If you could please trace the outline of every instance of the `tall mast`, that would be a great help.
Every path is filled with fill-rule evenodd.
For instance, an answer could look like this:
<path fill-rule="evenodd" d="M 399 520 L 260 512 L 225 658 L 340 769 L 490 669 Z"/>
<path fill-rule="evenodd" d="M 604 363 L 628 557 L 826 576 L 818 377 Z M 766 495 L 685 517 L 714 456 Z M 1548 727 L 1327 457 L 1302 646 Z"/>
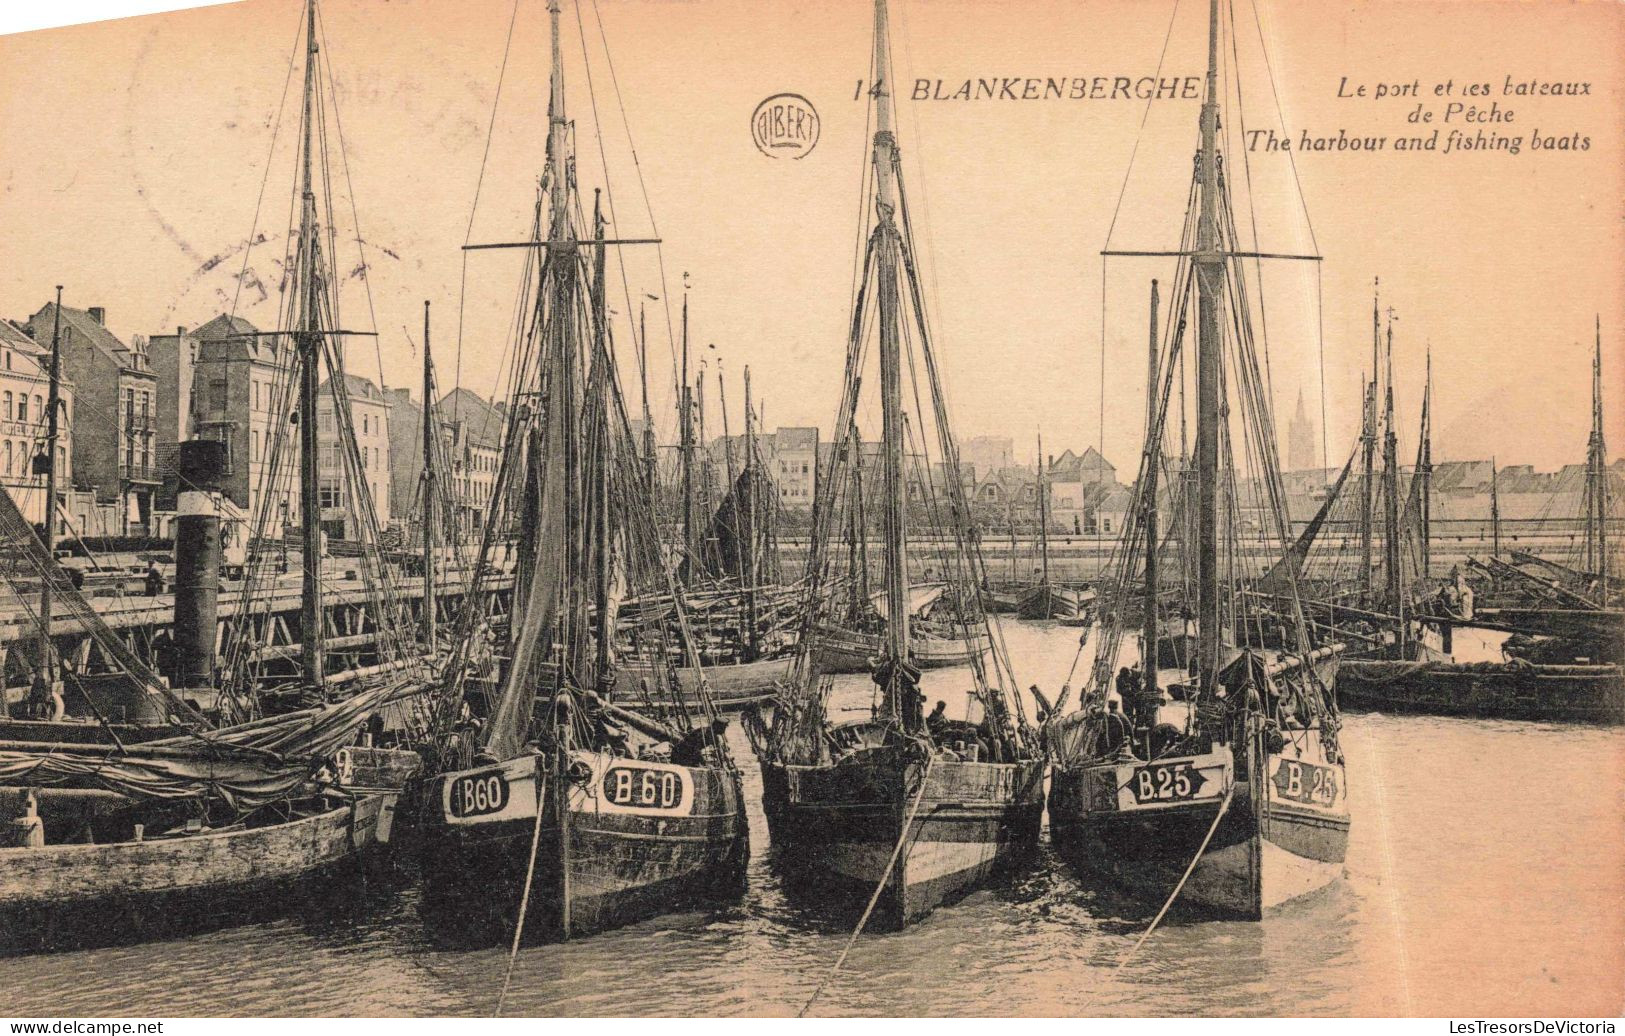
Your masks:
<path fill-rule="evenodd" d="M 1218 504 L 1222 350 L 1221 327 L 1225 266 L 1218 224 L 1219 185 L 1217 64 L 1219 23 L 1218 0 L 1210 0 L 1208 61 L 1205 99 L 1201 111 L 1201 150 L 1198 163 L 1200 182 L 1200 210 L 1194 263 L 1198 288 L 1197 413 L 1196 447 L 1199 656 L 1199 690 L 1205 693 L 1212 692 L 1219 666 L 1222 613 L 1219 592 Z"/>
<path fill-rule="evenodd" d="M 1431 457 L 1431 346 L 1429 342 L 1426 357 L 1426 377 L 1422 410 L 1421 463 L 1415 477 L 1420 478 L 1420 535 L 1421 579 L 1427 581 L 1431 572 L 1431 484 L 1433 469 Z"/>
<path fill-rule="evenodd" d="M 640 300 L 639 325 L 639 348 L 642 413 L 644 425 L 642 439 L 647 497 L 652 507 L 656 501 L 656 455 L 648 388 L 648 361 L 645 304 Z"/>
<path fill-rule="evenodd" d="M 1160 375 L 1159 370 L 1158 325 L 1159 294 L 1157 280 L 1151 282 L 1148 360 L 1146 425 L 1142 464 L 1144 472 L 1143 501 L 1145 540 L 1144 592 L 1142 608 L 1143 648 L 1142 664 L 1143 684 L 1149 696 L 1158 692 L 1157 662 L 1158 620 L 1158 578 L 1156 562 L 1158 531 L 1157 490 L 1160 444 L 1160 428 L 1158 420 Z"/>
<path fill-rule="evenodd" d="M 745 430 L 744 490 L 746 521 L 743 530 L 745 593 L 747 636 L 750 660 L 755 660 L 760 653 L 756 590 L 759 580 L 759 561 L 757 553 L 759 507 L 758 503 L 755 461 L 755 438 L 750 369 L 747 365 L 744 372 Z"/>
<path fill-rule="evenodd" d="M 910 621 L 907 596 L 904 445 L 899 334 L 898 229 L 894 221 L 893 171 L 897 156 L 892 124 L 887 8 L 885 0 L 876 0 L 874 20 L 874 84 L 872 92 L 877 117 L 873 142 L 876 217 L 876 279 L 878 295 L 879 358 L 883 415 L 883 495 L 885 519 L 885 577 L 888 605 L 886 656 L 896 664 L 909 659 Z M 887 689 L 886 711 L 905 720 L 916 710 L 904 708 L 896 693 L 900 682 L 895 675 Z"/>
<path fill-rule="evenodd" d="M 1041 559 L 1041 585 L 1047 588 L 1050 583 L 1049 555 L 1047 533 L 1048 510 L 1047 505 L 1047 481 L 1041 433 L 1037 437 L 1037 478 L 1036 482 L 1037 506 Z"/>
<path fill-rule="evenodd" d="M 575 296 L 576 234 L 570 223 L 570 198 L 569 125 L 567 115 L 558 0 L 548 0 L 551 49 L 548 152 L 550 200 L 550 234 L 549 265 L 552 269 L 549 331 L 556 376 L 549 388 L 549 407 L 563 407 L 562 420 L 557 426 L 562 444 L 549 443 L 550 450 L 562 445 L 564 468 L 565 558 L 567 609 L 566 659 L 560 674 L 587 661 L 580 654 L 585 645 L 584 599 L 591 582 L 588 530 L 583 523 L 585 487 L 582 483 L 578 404 Z"/>
<path fill-rule="evenodd" d="M 54 537 L 57 485 L 57 446 L 59 431 L 60 374 L 60 322 L 62 286 L 56 286 L 56 303 L 54 307 L 47 408 L 47 432 L 45 444 L 46 489 L 43 515 L 42 544 L 47 560 L 54 555 Z M 51 634 L 53 608 L 52 575 L 48 568 L 41 583 L 40 618 L 41 640 L 37 684 L 42 690 L 41 698 L 53 694 L 56 684 L 56 660 Z"/>
<path fill-rule="evenodd" d="M 681 331 L 681 375 L 679 428 L 682 493 L 682 522 L 686 560 L 684 570 L 692 576 L 697 552 L 695 542 L 694 484 L 693 460 L 694 440 L 692 401 L 689 371 L 689 335 L 688 294 L 685 275 Z"/>
<path fill-rule="evenodd" d="M 848 510 L 849 519 L 848 528 L 849 566 L 851 570 L 850 619 L 857 622 L 865 613 L 864 609 L 868 596 L 867 524 L 863 496 L 861 443 L 854 415 L 849 428 L 848 445 L 852 500 Z"/>
<path fill-rule="evenodd" d="M 300 495 L 302 548 L 301 661 L 305 680 L 312 685 L 321 683 L 325 675 L 322 616 L 320 500 L 319 496 L 317 399 L 323 347 L 320 307 L 321 294 L 317 206 L 313 181 L 313 124 L 318 114 L 314 107 L 318 55 L 315 0 L 307 0 L 307 42 L 303 110 L 302 214 L 299 234 L 301 266 L 299 274 L 300 317 L 296 333 L 300 373 L 299 417 L 300 453 Z"/>
<path fill-rule="evenodd" d="M 720 416 L 723 434 L 724 460 L 726 481 L 723 495 L 725 499 L 734 486 L 738 475 L 736 465 L 737 453 L 731 436 L 726 399 L 725 373 L 722 359 L 719 355 L 717 362 L 718 393 Z"/>
<path fill-rule="evenodd" d="M 432 403 L 434 389 L 430 339 L 430 300 L 424 300 L 424 362 L 423 366 L 422 443 L 424 471 L 422 479 L 423 565 L 423 621 L 425 642 L 432 653 L 437 639 L 437 606 L 435 581 L 436 509 L 438 486 L 435 459 L 435 437 Z"/>
<path fill-rule="evenodd" d="M 696 456 L 697 476 L 696 516 L 697 520 L 697 547 L 699 555 L 710 554 L 709 517 L 712 513 L 712 465 L 707 443 L 705 424 L 705 380 L 707 361 L 702 358 L 695 380 L 696 387 L 694 448 Z"/>
<path fill-rule="evenodd" d="M 1384 552 L 1385 602 L 1392 615 L 1403 615 L 1400 564 L 1399 505 L 1399 476 L 1397 456 L 1397 438 L 1394 428 L 1394 409 L 1392 365 L 1393 312 L 1390 308 L 1387 331 L 1386 386 L 1384 409 L 1384 437 L 1383 456 L 1385 489 L 1384 494 Z"/>
<path fill-rule="evenodd" d="M 1491 464 L 1492 468 L 1490 490 L 1490 512 L 1492 543 L 1492 557 L 1498 558 L 1501 552 L 1500 519 L 1498 497 L 1498 472 L 1496 458 L 1492 456 Z"/>
<path fill-rule="evenodd" d="M 595 560 L 594 580 L 596 625 L 595 634 L 595 674 L 598 692 L 607 698 L 612 685 L 611 648 L 615 625 L 611 604 L 611 473 L 608 370 L 604 366 L 608 361 L 606 279 L 606 226 L 600 210 L 600 191 L 595 191 L 594 218 L 595 238 L 592 297 L 594 344 L 592 364 L 595 371 L 594 392 L 599 398 L 596 411 L 597 423 L 594 433 L 598 443 L 598 454 L 593 463 L 595 476 L 594 486 L 595 544 L 590 554 Z"/>
<path fill-rule="evenodd" d="M 1369 606 L 1372 587 L 1373 539 L 1375 492 L 1376 392 L 1381 334 L 1380 327 L 1379 279 L 1373 278 L 1373 325 L 1371 380 L 1364 386 L 1361 441 L 1363 454 L 1362 463 L 1362 491 L 1360 521 L 1361 563 L 1360 584 L 1362 603 Z"/>
<path fill-rule="evenodd" d="M 1586 567 L 1600 576 L 1600 607 L 1607 608 L 1610 599 L 1609 574 L 1610 564 L 1606 525 L 1608 514 L 1608 478 L 1603 419 L 1602 393 L 1600 313 L 1596 318 L 1592 387 L 1592 425 L 1588 453 L 1588 544 L 1594 546 L 1594 560 Z"/>

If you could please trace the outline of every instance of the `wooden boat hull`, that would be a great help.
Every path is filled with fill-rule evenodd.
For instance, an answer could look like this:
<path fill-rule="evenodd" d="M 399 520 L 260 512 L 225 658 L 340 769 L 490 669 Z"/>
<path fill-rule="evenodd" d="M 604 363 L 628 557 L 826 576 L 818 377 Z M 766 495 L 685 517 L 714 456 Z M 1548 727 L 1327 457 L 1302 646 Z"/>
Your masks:
<path fill-rule="evenodd" d="M 747 705 L 772 699 L 780 695 L 789 679 L 794 663 L 793 656 L 739 664 L 706 666 L 702 670 L 713 702 L 718 709 L 742 708 Z M 651 668 L 642 666 L 623 668 L 617 672 L 612 698 L 614 704 L 634 709 L 644 703 L 639 686 L 640 679 L 648 678 L 651 688 L 660 686 Z M 683 707 L 694 710 L 702 707 L 698 693 L 699 673 L 686 667 L 676 670 L 679 693 Z M 655 698 L 657 704 L 670 705 L 669 695 Z"/>
<path fill-rule="evenodd" d="M 1077 619 L 1083 611 L 1083 596 L 1077 589 L 1049 584 L 1041 584 L 1029 588 L 1018 596 L 1016 611 L 1019 618 L 1028 620 Z"/>
<path fill-rule="evenodd" d="M 877 635 L 861 634 L 830 627 L 821 627 L 815 634 L 812 663 L 820 672 L 836 674 L 873 672 L 876 657 L 883 651 L 882 638 Z M 968 639 L 952 639 L 930 636 L 916 636 L 910 643 L 914 663 L 921 669 L 944 668 L 971 664 L 972 660 L 990 650 L 990 638 L 986 632 L 979 632 Z"/>
<path fill-rule="evenodd" d="M 981 591 L 981 602 L 984 612 L 991 614 L 1004 614 L 1013 613 L 1017 610 L 1020 594 L 1013 590 L 988 588 Z"/>
<path fill-rule="evenodd" d="M 113 844 L 69 844 L 0 849 L 0 950 L 9 953 L 76 949 L 221 928 L 276 916 L 310 898 L 313 882 L 357 867 L 365 854 L 389 841 L 398 794 L 391 792 L 365 795 L 312 816 L 274 825 Z"/>
<path fill-rule="evenodd" d="M 1030 861 L 1036 854 L 1043 803 L 1043 762 L 1007 764 L 935 761 L 928 772 L 919 761 L 906 761 L 896 752 L 878 751 L 831 766 L 789 766 L 763 763 L 764 804 L 775 856 L 785 875 L 788 889 L 817 906 L 861 909 L 884 879 L 887 884 L 868 923 L 869 929 L 897 930 L 983 886 L 1001 873 Z M 922 796 L 905 841 L 903 827 L 917 795 Z M 900 839 L 905 843 L 889 873 L 887 869 Z"/>
<path fill-rule="evenodd" d="M 1517 662 L 1460 664 L 1393 660 L 1346 661 L 1338 672 L 1336 691 L 1340 706 L 1347 709 L 1485 718 L 1577 722 L 1613 725 L 1625 724 L 1625 667 L 1614 665 L 1546 665 Z"/>
<path fill-rule="evenodd" d="M 692 768 L 576 751 L 564 816 L 559 816 L 557 779 L 546 756 L 528 755 L 496 765 L 444 775 L 427 784 L 422 844 L 426 912 L 438 934 L 458 941 L 489 942 L 512 938 L 528 870 L 532 879 L 523 938 L 535 942 L 557 941 L 602 931 L 658 915 L 691 909 L 738 894 L 748 856 L 748 834 L 737 773 L 717 767 Z"/>
<path fill-rule="evenodd" d="M 1150 764 L 1136 760 L 1054 768 L 1049 800 L 1052 838 L 1060 855 L 1083 875 L 1148 904 L 1161 904 L 1173 893 L 1193 858 L 1197 860 L 1175 902 L 1184 909 L 1222 917 L 1256 920 L 1267 910 L 1320 889 L 1342 876 L 1350 825 L 1342 766 L 1324 762 L 1315 739 L 1301 754 L 1289 741 L 1284 754 L 1268 754 L 1262 779 L 1249 780 L 1244 768 L 1239 775 L 1226 745 L 1202 756 L 1158 759 Z M 1214 827 L 1227 793 L 1231 800 Z"/>

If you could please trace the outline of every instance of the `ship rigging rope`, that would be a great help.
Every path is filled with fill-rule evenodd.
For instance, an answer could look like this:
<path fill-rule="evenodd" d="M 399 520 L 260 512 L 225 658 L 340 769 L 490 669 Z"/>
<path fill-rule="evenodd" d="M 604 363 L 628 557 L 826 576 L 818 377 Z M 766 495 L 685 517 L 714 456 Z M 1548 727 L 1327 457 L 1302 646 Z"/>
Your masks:
<path fill-rule="evenodd" d="M 290 51 L 284 89 L 273 123 L 271 140 L 249 234 L 245 242 L 243 258 L 233 298 L 231 313 L 234 321 L 243 285 L 246 279 L 248 263 L 256 235 L 260 213 L 268 183 L 282 118 L 291 86 L 293 72 L 298 52 L 298 44 L 304 28 L 304 19 L 300 18 Z"/>
<path fill-rule="evenodd" d="M 592 0 L 593 9 L 616 103 L 620 113 L 629 151 L 650 225 L 651 237 L 659 239 L 660 235 L 630 125 L 598 4 Z M 674 389 L 678 366 L 676 350 L 676 338 L 672 318 L 672 311 L 663 255 L 663 245 L 657 241 L 654 247 L 661 284 L 660 300 L 664 311 L 668 337 L 668 348 L 672 359 Z M 585 61 L 585 31 L 581 24 L 579 3 L 576 8 L 578 30 L 581 34 Z M 623 288 L 626 288 L 624 259 L 617 258 L 621 265 Z M 594 102 L 595 128 L 600 131 L 600 148 L 602 149 L 601 124 L 597 123 L 596 107 Z M 628 319 L 631 320 L 631 297 L 627 288 Z M 606 161 L 605 166 L 605 189 L 608 194 L 609 179 Z M 589 66 L 587 77 L 591 101 L 592 86 Z M 613 220 L 613 203 L 611 199 L 610 212 Z"/>
<path fill-rule="evenodd" d="M 487 133 L 465 233 L 465 246 L 472 241 L 472 232 L 494 135 L 494 125 L 498 110 L 519 7 L 519 0 L 514 0 L 487 129 Z M 469 253 L 465 248 L 462 253 L 460 278 L 454 387 L 460 390 L 463 352 L 463 339 Z M 454 400 L 453 421 L 457 421 L 461 395 L 460 391 Z"/>
<path fill-rule="evenodd" d="M 543 807 L 541 771 L 538 765 L 534 778 L 537 789 L 535 809 L 535 820 L 525 878 L 511 946 L 503 983 L 494 1012 L 493 1017 L 501 1017 L 505 1000 L 509 990 L 524 928 L 533 881 L 535 864 L 538 853 L 542 823 Z"/>
<path fill-rule="evenodd" d="M 799 1011 L 797 1017 L 804 1017 L 806 1013 L 818 999 L 827 985 L 841 969 L 870 917 L 895 867 L 909 836 L 920 807 L 935 759 L 934 755 L 928 755 L 910 811 L 901 828 L 900 834 L 887 865 L 864 911 L 841 953 L 831 969 Z"/>
<path fill-rule="evenodd" d="M 342 129 L 342 119 L 337 99 L 337 92 L 330 60 L 327 56 L 330 52 L 325 27 L 325 20 L 319 6 L 317 12 L 317 25 L 321 46 L 321 63 L 326 74 L 341 162 L 352 213 L 352 222 L 360 265 L 358 271 L 365 287 L 372 329 L 376 332 L 378 326 L 375 307 L 355 193 L 348 160 L 348 152 Z M 381 336 L 374 334 L 373 341 L 379 372 L 379 387 L 384 390 L 386 383 L 381 351 Z"/>
<path fill-rule="evenodd" d="M 1155 94 L 1148 96 L 1123 180 L 1108 230 L 1105 247 L 1109 248 L 1138 151 Z M 1155 74 L 1159 81 L 1169 47 L 1180 1 L 1175 0 L 1165 35 Z"/>
<path fill-rule="evenodd" d="M 1233 797 L 1235 787 L 1233 783 L 1226 792 L 1214 819 L 1201 843 L 1172 892 L 1149 926 L 1127 953 L 1117 964 L 1115 970 L 1120 970 L 1132 960 L 1149 937 L 1156 928 L 1179 895 L 1206 849 L 1226 812 Z"/>

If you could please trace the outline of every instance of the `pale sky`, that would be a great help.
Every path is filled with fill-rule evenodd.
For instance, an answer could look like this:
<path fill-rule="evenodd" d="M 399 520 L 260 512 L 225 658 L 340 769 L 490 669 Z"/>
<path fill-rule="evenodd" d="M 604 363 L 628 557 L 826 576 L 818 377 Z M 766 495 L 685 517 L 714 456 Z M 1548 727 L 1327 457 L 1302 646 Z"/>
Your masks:
<path fill-rule="evenodd" d="M 1266 252 L 1321 252 L 1324 264 L 1273 263 L 1264 271 L 1272 382 L 1282 431 L 1301 390 L 1318 425 L 1324 387 L 1331 463 L 1338 464 L 1356 432 L 1359 371 L 1369 361 L 1372 276 L 1394 310 L 1400 420 L 1414 426 L 1425 345 L 1434 351 L 1436 459 L 1487 457 L 1550 468 L 1584 458 L 1594 314 L 1601 313 L 1610 444 L 1625 444 L 1625 235 L 1620 224 L 1625 187 L 1625 6 L 1610 3 L 1233 0 L 1242 109 L 1229 117 L 1238 221 Z M 1040 425 L 1050 453 L 1097 443 L 1121 467 L 1132 467 L 1142 421 L 1146 282 L 1173 273 L 1169 262 L 1113 258 L 1105 269 L 1105 418 L 1101 414 L 1102 257 L 1132 152 L 1135 164 L 1109 244 L 1122 250 L 1175 248 L 1195 144 L 1198 101 L 1078 100 L 912 101 L 914 82 L 1004 77 L 1079 78 L 1153 75 L 1175 5 L 1169 0 L 892 0 L 900 137 L 957 435 L 1011 435 L 1023 460 Z M 864 106 L 853 91 L 869 69 L 870 6 L 862 2 L 583 0 L 591 90 L 574 6 L 566 1 L 564 44 L 584 197 L 605 181 L 593 116 L 595 100 L 621 236 L 661 235 L 665 288 L 654 248 L 625 249 L 630 294 L 679 297 L 683 271 L 691 273 L 693 342 L 735 376 L 748 363 L 769 425 L 830 424 L 837 403 L 866 137 Z M 301 14 L 301 0 L 249 0 L 240 4 L 0 38 L 0 227 L 0 315 L 26 318 L 63 282 L 69 305 L 102 305 L 121 338 L 194 326 L 231 307 Z M 472 253 L 463 253 L 509 22 L 510 0 L 323 0 L 324 22 L 388 384 L 415 384 L 423 299 L 435 302 L 434 348 L 445 388 L 456 383 L 461 307 L 461 384 L 485 395 L 493 391 L 519 272 L 516 253 Z M 547 62 L 545 3 L 521 0 L 472 240 L 522 238 L 544 149 Z M 1434 84 L 1485 83 L 1512 124 L 1434 124 L 1525 136 L 1521 153 L 1250 153 L 1241 169 L 1240 128 L 1400 136 L 1418 102 L 1444 109 Z M 816 150 L 796 162 L 763 156 L 751 142 L 748 119 L 760 100 L 785 91 L 808 97 L 823 119 Z M 274 286 L 293 174 L 296 80 L 275 148 L 249 269 Z M 1200 75 L 1205 58 L 1206 4 L 1181 0 L 1161 75 Z M 1587 98 L 1504 97 L 1506 78 L 1590 83 Z M 342 267 L 357 265 L 350 198 L 334 139 Z M 654 382 L 670 380 L 665 310 L 649 303 Z M 1338 97 L 1339 88 L 1415 81 L 1421 98 Z M 370 326 L 367 295 L 354 280 L 342 292 L 347 325 Z M 1528 135 L 1590 137 L 1587 151 L 1530 151 Z M 247 289 L 238 313 L 269 327 L 275 308 Z M 351 350 L 351 370 L 379 377 L 369 340 Z M 620 102 L 599 37 L 599 18 L 609 42 Z M 1316 333 L 1317 295 L 1323 304 L 1323 361 Z M 620 104 L 639 157 L 632 165 Z M 728 391 L 738 430 L 738 381 Z"/>

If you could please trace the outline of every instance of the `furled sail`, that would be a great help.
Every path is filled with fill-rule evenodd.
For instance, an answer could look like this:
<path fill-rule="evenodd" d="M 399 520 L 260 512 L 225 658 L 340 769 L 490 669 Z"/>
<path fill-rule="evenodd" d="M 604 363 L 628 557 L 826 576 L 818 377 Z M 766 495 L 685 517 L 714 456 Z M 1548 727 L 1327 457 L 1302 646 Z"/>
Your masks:
<path fill-rule="evenodd" d="M 1288 551 L 1272 565 L 1259 582 L 1257 589 L 1264 593 L 1291 593 L 1303 573 L 1304 564 L 1322 527 L 1338 501 L 1353 467 L 1354 455 L 1352 454 L 1321 507 Z"/>

